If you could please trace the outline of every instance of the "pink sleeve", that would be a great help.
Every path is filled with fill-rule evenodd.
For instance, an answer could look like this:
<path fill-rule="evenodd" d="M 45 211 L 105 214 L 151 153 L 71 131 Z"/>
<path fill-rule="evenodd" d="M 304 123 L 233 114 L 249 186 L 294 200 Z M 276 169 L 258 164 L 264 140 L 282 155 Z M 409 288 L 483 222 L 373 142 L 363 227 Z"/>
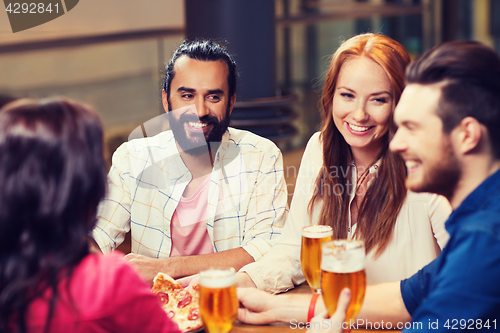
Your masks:
<path fill-rule="evenodd" d="M 128 332 L 132 333 L 139 332 L 164 332 L 181 333 L 177 325 L 167 317 L 167 315 L 161 307 L 157 297 L 149 290 L 151 289 L 126 262 L 119 258 L 120 262 L 117 268 L 108 272 L 113 276 L 108 276 L 108 281 L 112 282 L 109 288 L 109 302 L 107 308 L 109 313 L 106 319 L 107 323 L 100 323 L 109 331 L 116 331 L 118 327 L 120 332 Z"/>

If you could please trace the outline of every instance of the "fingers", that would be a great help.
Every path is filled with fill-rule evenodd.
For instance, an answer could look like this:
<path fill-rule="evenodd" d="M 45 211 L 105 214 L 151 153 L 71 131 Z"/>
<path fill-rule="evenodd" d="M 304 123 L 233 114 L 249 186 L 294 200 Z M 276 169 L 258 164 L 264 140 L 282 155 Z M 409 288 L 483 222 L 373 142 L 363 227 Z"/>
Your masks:
<path fill-rule="evenodd" d="M 125 256 L 124 258 L 129 261 L 133 259 L 137 259 L 137 258 L 141 257 L 141 255 L 133 253 L 130 253 L 126 255 Z"/>
<path fill-rule="evenodd" d="M 197 284 L 199 283 L 199 274 L 195 274 L 195 275 L 188 276 L 176 280 L 179 284 L 185 288 L 187 287 L 188 288 L 192 287 Z"/>
<path fill-rule="evenodd" d="M 351 293 L 348 288 L 344 288 L 341 292 L 338 300 L 337 307 L 336 311 L 330 319 L 331 323 L 344 323 L 346 317 L 346 313 L 351 297 Z M 324 312 L 314 317 L 311 321 L 311 329 L 308 329 L 306 333 L 342 333 L 342 326 L 339 327 L 336 325 L 329 324 L 325 329 L 322 325 L 325 319 L 328 319 L 329 316 L 327 311 Z M 319 325 L 315 325 L 316 322 Z"/>
<path fill-rule="evenodd" d="M 240 322 L 249 324 L 258 325 L 268 324 L 273 322 L 273 320 L 269 313 L 265 312 L 253 312 L 248 309 L 244 308 L 238 308 L 237 318 Z"/>
<path fill-rule="evenodd" d="M 335 312 L 331 318 L 333 322 L 343 322 L 345 321 L 346 313 L 351 297 L 351 292 L 348 288 L 344 288 L 341 292 L 338 302 L 336 311 Z"/>
<path fill-rule="evenodd" d="M 236 273 L 237 285 L 237 287 L 243 287 L 252 288 L 256 288 L 256 286 L 252 279 L 250 277 L 246 272 L 242 272 L 240 273 Z"/>

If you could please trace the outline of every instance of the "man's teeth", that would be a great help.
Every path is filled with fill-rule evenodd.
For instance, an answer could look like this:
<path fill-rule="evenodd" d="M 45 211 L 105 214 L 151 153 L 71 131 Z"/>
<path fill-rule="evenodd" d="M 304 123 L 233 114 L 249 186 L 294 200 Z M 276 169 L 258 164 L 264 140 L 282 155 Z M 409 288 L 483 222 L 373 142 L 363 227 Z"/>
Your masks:
<path fill-rule="evenodd" d="M 208 126 L 208 124 L 200 122 L 188 122 L 191 127 L 196 128 L 202 128 Z"/>
<path fill-rule="evenodd" d="M 409 170 L 410 169 L 414 167 L 417 166 L 418 163 L 415 161 L 406 161 L 405 164 L 406 162 L 406 166 Z"/>
<path fill-rule="evenodd" d="M 349 127 L 354 130 L 356 131 L 363 132 L 361 131 L 366 131 L 371 127 L 358 126 L 351 124 L 349 124 Z"/>

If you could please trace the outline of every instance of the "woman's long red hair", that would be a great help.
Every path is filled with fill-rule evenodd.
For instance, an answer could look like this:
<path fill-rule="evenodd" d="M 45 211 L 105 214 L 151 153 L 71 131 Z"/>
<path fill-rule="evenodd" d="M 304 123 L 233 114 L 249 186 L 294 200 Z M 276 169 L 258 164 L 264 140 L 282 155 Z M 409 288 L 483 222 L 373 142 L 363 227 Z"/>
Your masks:
<path fill-rule="evenodd" d="M 369 33 L 353 37 L 343 43 L 334 54 L 327 72 L 321 100 L 322 106 L 322 126 L 320 138 L 323 144 L 323 167 L 317 178 L 315 185 L 315 192 L 309 204 L 309 212 L 311 216 L 314 207 L 319 201 L 323 203 L 319 218 L 318 224 L 329 225 L 333 228 L 334 238 L 347 238 L 348 233 L 349 203 L 349 194 L 347 189 L 351 180 L 351 170 L 348 165 L 351 158 L 350 147 L 334 124 L 332 113 L 333 96 L 341 67 L 346 60 L 352 57 L 366 57 L 378 63 L 385 71 L 391 81 L 393 100 L 393 110 L 401 95 L 404 85 L 405 68 L 411 60 L 402 45 L 390 38 L 382 35 Z M 381 161 L 377 175 L 372 182 L 359 208 L 355 238 L 363 240 L 367 251 L 376 248 L 379 255 L 390 241 L 396 220 L 405 198 L 407 190 L 405 186 L 406 169 L 403 160 L 388 149 L 389 142 L 395 132 L 395 128 L 393 124 L 393 111 L 389 119 L 389 130 L 383 138 L 384 142 L 384 147 L 380 154 Z M 344 172 L 330 172 L 334 169 Z"/>

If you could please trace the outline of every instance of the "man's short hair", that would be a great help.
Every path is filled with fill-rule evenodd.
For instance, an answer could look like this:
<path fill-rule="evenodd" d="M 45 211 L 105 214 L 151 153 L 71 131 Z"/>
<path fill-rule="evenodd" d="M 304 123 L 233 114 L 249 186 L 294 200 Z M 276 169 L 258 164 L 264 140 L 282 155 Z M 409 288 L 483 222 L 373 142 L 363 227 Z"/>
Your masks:
<path fill-rule="evenodd" d="M 204 61 L 223 61 L 227 64 L 228 70 L 228 75 L 227 80 L 229 89 L 228 94 L 230 99 L 235 94 L 236 90 L 236 81 L 237 75 L 236 68 L 236 64 L 225 47 L 220 43 L 210 40 L 197 40 L 191 41 L 185 40 L 174 53 L 172 58 L 166 67 L 163 88 L 167 94 L 167 98 L 170 98 L 170 89 L 171 83 L 175 75 L 174 69 L 174 65 L 178 58 L 185 55 L 192 59 Z"/>
<path fill-rule="evenodd" d="M 472 117 L 476 119 L 487 128 L 496 159 L 500 157 L 500 59 L 494 50 L 476 41 L 455 41 L 442 44 L 434 48 L 419 58 L 408 67 L 406 73 L 406 84 L 431 84 L 443 82 L 442 93 L 436 113 L 441 119 L 443 123 L 443 131 L 448 134 L 466 117 Z"/>

